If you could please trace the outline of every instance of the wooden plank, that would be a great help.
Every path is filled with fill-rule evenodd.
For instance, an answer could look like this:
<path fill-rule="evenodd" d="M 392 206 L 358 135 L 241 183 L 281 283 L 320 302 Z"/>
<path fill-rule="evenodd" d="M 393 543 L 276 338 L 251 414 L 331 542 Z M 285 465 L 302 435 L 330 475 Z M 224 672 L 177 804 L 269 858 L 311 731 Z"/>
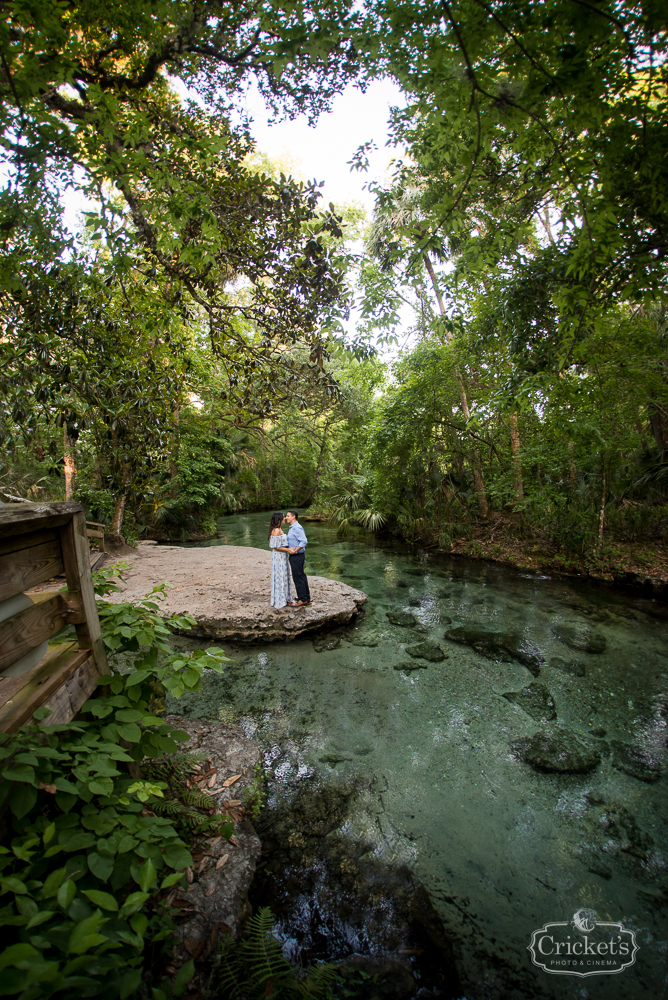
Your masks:
<path fill-rule="evenodd" d="M 83 513 L 82 505 L 72 502 L 54 502 L 52 503 L 41 503 L 11 504 L 0 508 L 0 538 L 24 534 L 46 528 L 54 528 L 65 524 L 76 514 Z"/>
<path fill-rule="evenodd" d="M 101 563 L 105 561 L 106 557 L 106 553 L 103 551 L 91 551 L 89 554 L 89 559 L 91 572 L 95 570 Z"/>
<path fill-rule="evenodd" d="M 87 528 L 86 533 L 88 538 L 93 538 L 104 539 L 104 533 L 102 532 L 92 530 Z"/>
<path fill-rule="evenodd" d="M 76 626 L 77 637 L 81 648 L 91 648 L 100 674 L 109 674 L 109 670 L 104 643 L 102 638 L 95 596 L 92 584 L 90 564 L 90 550 L 86 534 L 85 517 L 83 510 L 79 510 L 61 530 L 61 546 L 69 594 L 81 594 L 81 603 L 86 621 Z"/>
<path fill-rule="evenodd" d="M 9 598 L 62 573 L 64 569 L 59 538 L 16 552 L 0 555 L 0 601 Z"/>
<path fill-rule="evenodd" d="M 55 528 L 31 532 L 27 534 L 16 535 L 12 537 L 0 538 L 0 556 L 25 549 L 44 544 L 51 541 L 59 541 L 59 529 Z"/>
<path fill-rule="evenodd" d="M 72 642 L 65 644 L 50 644 L 46 654 L 38 664 L 25 674 L 15 677 L 0 677 L 0 705 L 6 704 L 24 687 L 33 680 L 49 670 L 55 662 L 60 660 L 67 652 L 72 657 L 79 649 L 77 642 Z"/>
<path fill-rule="evenodd" d="M 73 654 L 66 646 L 64 653 L 38 672 L 4 705 L 0 709 L 0 731 L 13 732 L 30 719 L 36 709 L 42 706 L 91 656 L 91 650 L 78 650 Z"/>
<path fill-rule="evenodd" d="M 91 654 L 55 692 L 44 704 L 53 714 L 43 721 L 45 725 L 53 725 L 65 723 L 71 721 L 94 692 L 98 684 L 99 672 L 96 664 Z"/>
<path fill-rule="evenodd" d="M 84 618 L 83 611 L 77 604 L 78 595 L 74 594 L 74 599 L 68 594 L 45 592 L 31 595 L 34 605 L 0 623 L 0 670 L 5 670 L 32 649 L 51 638 L 68 623 L 81 623 Z"/>

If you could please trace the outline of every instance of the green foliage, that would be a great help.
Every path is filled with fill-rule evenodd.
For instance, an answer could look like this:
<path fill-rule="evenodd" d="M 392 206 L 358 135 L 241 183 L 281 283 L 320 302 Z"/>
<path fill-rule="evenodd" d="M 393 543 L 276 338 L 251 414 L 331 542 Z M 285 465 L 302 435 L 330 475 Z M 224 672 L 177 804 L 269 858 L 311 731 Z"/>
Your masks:
<path fill-rule="evenodd" d="M 159 815 L 169 816 L 183 835 L 194 835 L 221 834 L 229 838 L 233 831 L 233 822 L 215 815 L 212 800 L 198 787 L 192 787 L 193 769 L 205 758 L 202 752 L 177 752 L 166 758 L 145 761 L 143 767 L 145 774 L 157 782 L 161 790 L 161 799 L 152 803 L 152 810 Z"/>
<path fill-rule="evenodd" d="M 299 976 L 284 956 L 279 942 L 273 935 L 273 917 L 269 908 L 261 908 L 246 924 L 244 936 L 237 944 L 226 939 L 221 946 L 220 961 L 218 968 L 221 1000 L 264 1000 L 269 997 L 275 1000 L 325 1000 L 333 996 L 333 988 L 340 978 L 335 967 L 328 965 L 315 966 L 305 975 Z"/>
<path fill-rule="evenodd" d="M 154 814 L 153 807 L 164 801 L 164 783 L 133 777 L 134 769 L 145 759 L 172 755 L 187 736 L 151 712 L 167 691 L 176 695 L 199 687 L 204 669 L 223 670 L 221 650 L 186 658 L 170 650 L 168 626 L 186 628 L 191 620 L 175 615 L 164 623 L 153 600 L 138 605 L 99 605 L 105 643 L 123 672 L 113 672 L 106 686 L 109 692 L 87 702 L 75 723 L 47 726 L 49 711 L 41 708 L 35 714 L 36 723 L 0 740 L 0 798 L 9 812 L 11 831 L 7 846 L 0 847 L 0 923 L 5 929 L 5 946 L 0 956 L 4 973 L 2 994 L 28 1000 L 51 996 L 125 998 L 137 993 L 150 941 L 154 957 L 168 947 L 175 924 L 165 897 L 192 862 L 191 851 L 169 817 Z M 109 572 L 96 575 L 95 586 L 101 593 L 113 589 Z M 185 966 L 173 995 L 182 995 L 193 970 Z M 229 837 L 232 827 L 219 817 L 214 826 Z"/>
<path fill-rule="evenodd" d="M 252 782 L 245 791 L 243 803 L 244 809 L 254 819 L 258 819 L 266 799 L 266 784 L 262 765 L 259 763 L 254 766 L 254 776 Z"/>

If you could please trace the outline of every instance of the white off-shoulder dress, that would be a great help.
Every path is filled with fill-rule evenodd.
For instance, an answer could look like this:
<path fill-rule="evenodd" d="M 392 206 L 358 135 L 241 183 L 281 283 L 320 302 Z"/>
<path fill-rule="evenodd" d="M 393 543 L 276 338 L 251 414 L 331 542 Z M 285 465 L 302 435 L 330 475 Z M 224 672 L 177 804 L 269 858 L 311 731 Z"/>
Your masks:
<path fill-rule="evenodd" d="M 285 534 L 270 536 L 269 543 L 272 551 L 271 578 L 271 596 L 270 605 L 277 609 L 284 607 L 291 598 L 290 577 L 290 571 L 288 553 L 275 551 L 278 547 L 287 547 L 287 538 Z"/>

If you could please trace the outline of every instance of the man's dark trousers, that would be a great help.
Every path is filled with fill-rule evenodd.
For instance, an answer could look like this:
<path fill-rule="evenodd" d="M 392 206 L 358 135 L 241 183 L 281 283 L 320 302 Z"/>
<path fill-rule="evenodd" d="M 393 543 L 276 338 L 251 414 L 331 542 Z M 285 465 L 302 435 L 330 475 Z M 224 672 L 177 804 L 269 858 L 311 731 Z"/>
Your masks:
<path fill-rule="evenodd" d="M 300 552 L 289 556 L 290 566 L 298 600 L 303 602 L 310 601 L 310 594 L 307 576 L 304 571 L 305 553 Z"/>

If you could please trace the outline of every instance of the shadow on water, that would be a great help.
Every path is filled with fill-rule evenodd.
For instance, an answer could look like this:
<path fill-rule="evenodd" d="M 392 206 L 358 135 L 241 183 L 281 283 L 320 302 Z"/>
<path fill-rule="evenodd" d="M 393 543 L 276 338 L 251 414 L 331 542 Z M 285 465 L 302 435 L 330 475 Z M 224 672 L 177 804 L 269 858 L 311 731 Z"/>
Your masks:
<path fill-rule="evenodd" d="M 666 842 L 666 725 L 668 718 L 668 621 L 660 604 L 586 586 L 581 582 L 517 573 L 494 565 L 423 554 L 363 536 L 340 538 L 329 524 L 306 524 L 308 574 L 332 577 L 361 588 L 370 596 L 364 613 L 348 626 L 292 643 L 227 650 L 233 659 L 224 677 L 206 676 L 204 693 L 182 699 L 172 707 L 183 714 L 236 722 L 262 746 L 268 778 L 268 802 L 258 824 L 264 851 L 252 891 L 252 903 L 272 906 L 286 953 L 303 962 L 362 954 L 384 956 L 385 996 L 465 996 L 470 1000 L 528 1000 L 538 995 L 586 1000 L 666 996 L 668 881 Z M 533 965 L 527 948 L 533 931 L 552 921 L 568 921 L 583 907 L 635 931 L 639 950 L 634 964 L 620 973 L 578 976 L 548 973 Z M 266 514 L 223 518 L 219 538 L 205 544 L 266 546 Z"/>

